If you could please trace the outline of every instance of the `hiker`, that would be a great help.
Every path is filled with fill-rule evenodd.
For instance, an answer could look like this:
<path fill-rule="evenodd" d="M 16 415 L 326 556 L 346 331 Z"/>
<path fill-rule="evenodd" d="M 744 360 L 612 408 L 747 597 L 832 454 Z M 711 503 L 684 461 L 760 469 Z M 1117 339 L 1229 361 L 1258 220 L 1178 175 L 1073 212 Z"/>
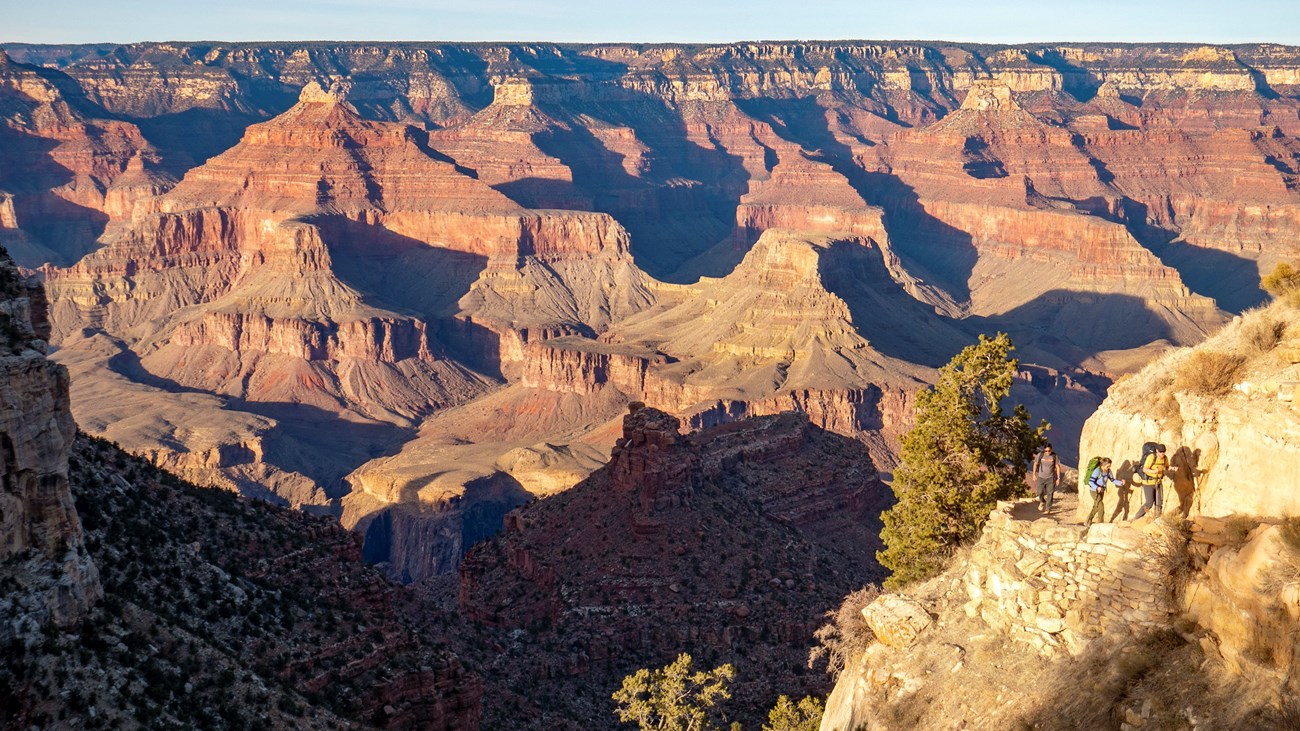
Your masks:
<path fill-rule="evenodd" d="M 1120 487 L 1124 486 L 1124 481 L 1115 479 L 1111 470 L 1112 460 L 1108 457 L 1094 458 L 1095 465 L 1090 461 L 1092 468 L 1089 472 L 1087 480 L 1089 489 L 1094 501 L 1092 510 L 1085 524 L 1089 526 L 1094 522 L 1094 517 L 1101 522 L 1105 522 L 1104 505 L 1104 493 L 1108 484 Z"/>
<path fill-rule="evenodd" d="M 1142 486 L 1144 497 L 1144 504 L 1133 520 L 1141 519 L 1154 506 L 1153 516 L 1158 517 L 1162 514 L 1163 500 L 1163 480 L 1169 465 L 1165 445 L 1149 443 L 1144 446 L 1143 456 L 1134 473 L 1134 482 Z"/>
<path fill-rule="evenodd" d="M 1061 473 L 1061 468 L 1059 460 L 1051 444 L 1047 442 L 1034 459 L 1032 472 L 1034 485 L 1040 511 L 1050 511 L 1053 503 L 1054 491 L 1059 481 Z"/>

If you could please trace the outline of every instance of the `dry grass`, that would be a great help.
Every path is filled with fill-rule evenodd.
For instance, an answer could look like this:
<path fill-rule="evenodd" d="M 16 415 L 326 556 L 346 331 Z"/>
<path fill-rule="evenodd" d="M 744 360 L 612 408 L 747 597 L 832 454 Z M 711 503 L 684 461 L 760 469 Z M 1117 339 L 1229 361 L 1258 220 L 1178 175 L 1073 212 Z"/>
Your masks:
<path fill-rule="evenodd" d="M 1261 284 L 1263 289 L 1276 298 L 1284 301 L 1293 306 L 1300 306 L 1300 271 L 1287 262 L 1279 262 L 1270 273 L 1262 277 Z"/>
<path fill-rule="evenodd" d="M 826 613 L 828 622 L 815 631 L 814 637 L 819 644 L 810 650 L 807 667 L 811 668 L 824 659 L 829 673 L 836 677 L 842 672 L 849 661 L 866 650 L 875 641 L 875 636 L 862 615 L 862 610 L 880 595 L 880 587 L 869 585 L 848 595 L 837 610 Z"/>
<path fill-rule="evenodd" d="M 1291 554 L 1292 558 L 1300 560 L 1300 516 L 1292 516 L 1283 521 L 1280 526 L 1280 532 L 1283 544 Z"/>
<path fill-rule="evenodd" d="M 1190 526 L 1171 510 L 1160 518 L 1165 530 L 1153 533 L 1150 539 L 1153 567 L 1159 574 L 1169 577 L 1170 584 L 1178 591 L 1185 587 L 1194 571 L 1188 546 L 1191 535 Z"/>
<path fill-rule="evenodd" d="M 1160 392 L 1149 413 L 1156 420 L 1170 430 L 1180 430 L 1183 422 L 1181 408 L 1173 392 L 1168 390 Z"/>
<path fill-rule="evenodd" d="M 1271 313 L 1263 311 L 1243 321 L 1241 328 L 1240 341 L 1244 350 L 1251 354 L 1262 354 L 1272 351 L 1285 338 L 1288 326 L 1286 321 L 1274 317 Z"/>
<path fill-rule="evenodd" d="M 1173 387 L 1179 391 L 1208 396 L 1218 396 L 1227 394 L 1237 382 L 1246 364 L 1246 356 L 1214 350 L 1198 350 L 1192 352 L 1182 364 L 1173 381 Z"/>
<path fill-rule="evenodd" d="M 1227 547 L 1234 549 L 1239 549 L 1245 544 L 1251 531 L 1259 524 L 1257 520 L 1247 516 L 1235 515 L 1227 520 L 1225 527 Z"/>
<path fill-rule="evenodd" d="M 1123 649 L 1118 649 L 1102 644 L 1095 645 L 1079 657 L 1057 663 L 1049 671 L 1048 677 L 1040 679 L 1046 687 L 1055 689 L 1056 697 L 1049 696 L 1037 712 L 1021 721 L 1024 727 L 1049 731 L 1117 728 L 1123 719 L 1122 710 L 1135 695 L 1136 686 L 1163 685 L 1160 671 L 1172 667 L 1186 667 L 1187 659 L 1193 652 L 1178 634 L 1171 630 L 1154 633 Z M 1171 728 L 1152 718 L 1154 728 Z"/>

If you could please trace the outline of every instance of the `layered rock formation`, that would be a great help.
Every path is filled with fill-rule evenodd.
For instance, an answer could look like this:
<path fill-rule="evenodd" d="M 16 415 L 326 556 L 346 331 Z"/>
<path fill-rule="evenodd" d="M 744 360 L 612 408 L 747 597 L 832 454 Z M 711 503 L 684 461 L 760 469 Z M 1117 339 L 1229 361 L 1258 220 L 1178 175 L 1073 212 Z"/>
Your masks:
<path fill-rule="evenodd" d="M 98 573 L 87 550 L 69 486 L 68 455 L 76 430 L 69 408 L 68 371 L 46 359 L 46 340 L 49 334 L 44 293 L 39 284 L 21 278 L 9 256 L 0 250 L 0 447 L 0 584 L 5 587 L 0 603 L 4 618 L 0 625 L 0 643 L 36 644 L 45 625 L 69 626 L 84 616 L 102 593 Z"/>
<path fill-rule="evenodd" d="M 880 574 L 870 549 L 875 543 L 876 517 L 889 500 L 865 449 L 855 441 L 833 435 L 792 414 L 752 419 L 682 435 L 677 417 L 633 403 L 609 464 L 568 491 L 510 513 L 506 533 L 474 549 L 461 567 L 460 608 L 467 617 L 483 627 L 531 628 L 529 644 L 555 648 L 540 654 L 526 648 L 511 649 L 500 665 L 503 676 L 518 679 L 517 691 L 527 698 L 556 697 L 560 716 L 581 725 L 604 725 L 608 708 L 592 701 L 616 687 L 624 671 L 687 651 L 742 663 L 749 680 L 737 694 L 741 719 L 756 717 L 792 685 L 814 690 L 822 679 L 802 669 L 804 650 L 799 638 L 809 636 L 839 587 L 856 587 Z"/>
<path fill-rule="evenodd" d="M 106 248 L 67 271 L 49 271 L 56 319 L 69 329 L 56 333 L 68 362 L 90 362 L 101 388 L 118 388 L 117 403 L 149 386 L 206 391 L 249 417 L 223 420 L 236 442 L 203 440 L 178 459 L 158 449 L 153 435 L 136 433 L 126 443 L 138 450 L 164 454 L 164 462 L 198 479 L 217 466 L 227 482 L 249 489 L 260 480 L 272 495 L 294 504 L 326 504 L 339 495 L 342 474 L 378 451 L 421 416 L 480 395 L 490 388 L 491 378 L 466 368 L 472 363 L 488 374 L 510 369 L 510 349 L 534 331 L 589 331 L 642 306 L 649 295 L 627 257 L 626 235 L 613 220 L 599 214 L 531 213 L 432 155 L 413 128 L 363 120 L 341 95 L 313 84 L 305 88 L 296 107 L 269 122 L 249 128 L 241 144 L 190 172 L 173 190 L 142 207 Z M 303 454 L 298 433 L 289 445 L 268 434 L 311 431 L 335 419 L 341 421 L 340 439 L 363 444 L 316 456 Z M 114 402 L 81 414 L 85 421 L 114 423 Z M 447 356 L 448 341 L 460 346 L 459 362 Z M 172 431 L 173 441 L 188 445 L 196 438 Z M 134 384 L 118 383 L 114 371 Z"/>
<path fill-rule="evenodd" d="M 344 499 L 344 524 L 367 531 L 383 549 L 374 556 L 399 568 L 398 574 L 422 579 L 455 565 L 443 557 L 430 561 L 428 544 L 394 537 L 394 526 L 440 521 L 454 538 L 432 553 L 452 557 L 471 544 L 454 528 L 477 509 L 499 514 L 511 489 L 515 501 L 569 487 L 604 459 L 623 405 L 634 400 L 676 414 L 695 429 L 748 417 L 798 410 L 820 427 L 864 441 L 876 459 L 891 465 L 899 437 L 909 426 L 912 393 L 925 382 L 927 370 L 881 352 L 937 353 L 964 337 L 952 326 L 926 322 L 926 308 L 901 292 L 873 239 L 821 237 L 770 229 L 728 278 L 685 287 L 659 287 L 656 306 L 613 325 L 601 337 L 564 336 L 529 342 L 522 347 L 519 377 L 508 389 L 426 420 L 419 434 L 394 455 L 367 464 L 348 478 L 356 490 Z M 421 529 L 411 527 L 396 531 L 408 535 Z M 877 315 L 890 307 L 893 319 Z"/>
<path fill-rule="evenodd" d="M 91 250 L 109 221 L 129 216 L 135 201 L 162 192 L 170 182 L 168 176 L 152 168 L 158 156 L 136 125 L 118 120 L 93 119 L 96 109 L 82 101 L 77 86 L 60 82 L 58 76 L 15 63 L 0 49 L 0 109 L 4 112 L 0 131 L 0 241 L 20 265 L 32 268 L 48 262 L 69 265 Z"/>
<path fill-rule="evenodd" d="M 1057 426 L 1056 441 L 1069 442 L 1109 381 L 1164 346 L 1197 342 L 1234 312 L 1259 302 L 1258 268 L 1295 253 L 1299 56 L 1287 47 L 1046 45 L 986 47 L 914 43 L 835 42 L 704 46 L 372 44 L 152 44 L 82 47 L 11 46 L 3 77 L 23 143 L 5 146 L 9 169 L 58 163 L 73 172 L 0 187 L 0 234 L 18 243 L 72 218 L 33 200 L 75 200 L 100 215 L 99 248 L 71 266 L 48 268 L 59 358 L 77 374 L 73 408 L 86 426 L 193 478 L 340 515 L 375 539 L 373 556 L 412 580 L 445 571 L 480 529 L 464 510 L 494 517 L 522 498 L 568 488 L 608 455 L 624 404 L 636 399 L 681 416 L 693 427 L 794 408 L 823 426 L 864 441 L 886 466 L 906 425 L 910 394 L 977 332 L 1010 330 L 1028 370 L 1019 396 Z M 91 245 L 35 258 L 66 265 Z"/>

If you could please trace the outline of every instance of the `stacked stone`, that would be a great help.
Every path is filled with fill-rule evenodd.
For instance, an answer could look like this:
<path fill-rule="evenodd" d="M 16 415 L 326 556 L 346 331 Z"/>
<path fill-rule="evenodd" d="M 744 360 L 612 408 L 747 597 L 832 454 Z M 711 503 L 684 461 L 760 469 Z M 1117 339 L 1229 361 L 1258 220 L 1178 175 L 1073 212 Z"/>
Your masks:
<path fill-rule="evenodd" d="M 1143 529 L 1120 524 L 1066 525 L 1047 518 L 1030 521 L 1013 519 L 1014 502 L 999 502 L 972 554 L 965 580 L 970 599 L 965 608 L 968 615 L 981 617 L 988 624 L 1030 644 L 1049 657 L 1064 651 L 1076 655 L 1096 639 L 1138 635 L 1168 626 L 1173 611 L 1171 584 L 1162 558 L 1169 543 L 1157 535 L 1167 529 L 1157 522 Z"/>

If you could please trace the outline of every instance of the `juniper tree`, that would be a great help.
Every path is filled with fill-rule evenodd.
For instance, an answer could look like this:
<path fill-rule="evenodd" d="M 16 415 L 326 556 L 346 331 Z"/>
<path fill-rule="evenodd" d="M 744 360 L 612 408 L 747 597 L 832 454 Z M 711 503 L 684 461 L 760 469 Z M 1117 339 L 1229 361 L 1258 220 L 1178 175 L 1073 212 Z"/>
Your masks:
<path fill-rule="evenodd" d="M 808 695 L 796 703 L 787 696 L 783 695 L 778 698 L 777 704 L 770 710 L 767 723 L 763 725 L 762 731 L 818 731 L 824 711 L 822 700 Z"/>
<path fill-rule="evenodd" d="M 939 573 L 952 550 L 962 541 L 975 536 L 997 501 L 1010 498 L 1022 489 L 1026 465 L 1041 442 L 1048 425 L 1030 428 L 1028 411 L 1019 404 L 1007 415 L 1000 404 L 1009 394 L 1019 363 L 1008 356 L 1014 347 L 1005 332 L 994 337 L 981 335 L 978 343 L 964 349 L 940 370 L 937 384 L 918 393 L 916 426 L 904 436 L 893 488 L 898 503 L 882 515 L 884 526 L 881 536 L 887 548 L 877 553 L 878 560 L 893 572 L 886 585 L 894 588 Z"/>
<path fill-rule="evenodd" d="M 616 713 L 622 723 L 635 723 L 643 730 L 655 729 L 665 731 L 703 731 L 716 728 L 713 716 L 717 702 L 731 698 L 727 686 L 736 673 L 734 667 L 727 664 L 710 671 L 692 671 L 693 660 L 689 654 L 681 653 L 673 663 L 658 670 L 641 669 L 625 677 L 621 688 L 611 696 L 617 702 Z"/>

